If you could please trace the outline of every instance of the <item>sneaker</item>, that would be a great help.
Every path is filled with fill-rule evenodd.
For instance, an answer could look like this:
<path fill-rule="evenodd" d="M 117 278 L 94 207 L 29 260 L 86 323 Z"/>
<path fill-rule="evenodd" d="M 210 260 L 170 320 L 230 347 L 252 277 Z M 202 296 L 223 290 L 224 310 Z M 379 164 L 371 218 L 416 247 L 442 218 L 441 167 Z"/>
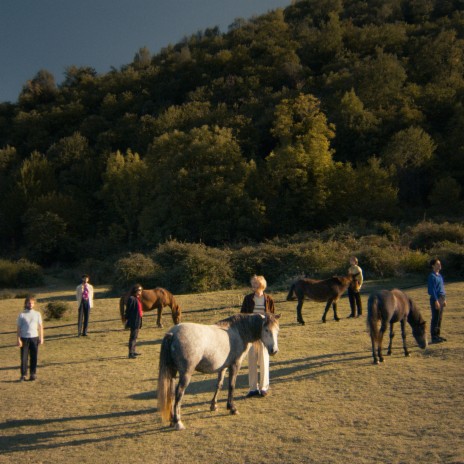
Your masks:
<path fill-rule="evenodd" d="M 142 354 L 143 353 L 135 352 L 132 354 L 136 356 L 141 356 Z"/>
<path fill-rule="evenodd" d="M 31 381 L 35 381 L 37 377 L 36 376 L 35 374 L 32 374 L 29 379 Z"/>
<path fill-rule="evenodd" d="M 128 357 L 130 359 L 136 359 L 137 356 L 133 353 L 130 353 Z"/>
<path fill-rule="evenodd" d="M 252 390 L 251 392 L 250 390 L 246 396 L 246 398 L 248 398 L 260 396 L 260 391 L 258 390 Z"/>
<path fill-rule="evenodd" d="M 446 341 L 441 338 L 442 337 L 433 337 L 431 342 L 432 344 L 441 343 L 444 341 Z"/>
<path fill-rule="evenodd" d="M 26 376 L 21 376 L 19 380 L 20 380 L 20 382 L 26 381 Z"/>
<path fill-rule="evenodd" d="M 347 317 L 350 318 L 354 318 L 357 317 L 353 314 L 351 314 Z"/>

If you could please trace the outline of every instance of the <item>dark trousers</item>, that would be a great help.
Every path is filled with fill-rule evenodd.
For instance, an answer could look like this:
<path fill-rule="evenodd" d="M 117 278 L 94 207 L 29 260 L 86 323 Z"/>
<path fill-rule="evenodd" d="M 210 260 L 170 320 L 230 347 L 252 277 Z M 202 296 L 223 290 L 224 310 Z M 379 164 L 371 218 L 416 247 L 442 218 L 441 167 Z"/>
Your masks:
<path fill-rule="evenodd" d="M 435 300 L 431 298 L 430 302 L 431 310 L 431 322 L 430 326 L 431 330 L 431 335 L 432 339 L 440 337 L 441 325 L 442 321 L 443 311 L 444 310 L 443 306 L 440 301 L 440 309 L 435 309 Z"/>
<path fill-rule="evenodd" d="M 22 346 L 20 351 L 21 367 L 21 376 L 27 376 L 28 358 L 30 358 L 30 375 L 35 375 L 37 368 L 38 351 L 39 343 L 39 337 L 35 337 L 33 338 L 21 338 Z"/>
<path fill-rule="evenodd" d="M 348 291 L 348 295 L 351 311 L 351 316 L 356 316 L 356 307 L 358 316 L 363 314 L 362 313 L 362 306 L 360 293 L 356 291 L 353 291 L 349 286 Z"/>
<path fill-rule="evenodd" d="M 90 305 L 88 300 L 86 300 L 82 299 L 81 304 L 81 305 L 83 312 L 83 334 L 87 333 L 89 319 L 90 309 Z"/>
<path fill-rule="evenodd" d="M 139 330 L 138 326 L 137 328 L 130 328 L 130 334 L 128 348 L 129 346 L 129 354 L 132 354 L 136 352 L 136 344 L 139 331 Z"/>

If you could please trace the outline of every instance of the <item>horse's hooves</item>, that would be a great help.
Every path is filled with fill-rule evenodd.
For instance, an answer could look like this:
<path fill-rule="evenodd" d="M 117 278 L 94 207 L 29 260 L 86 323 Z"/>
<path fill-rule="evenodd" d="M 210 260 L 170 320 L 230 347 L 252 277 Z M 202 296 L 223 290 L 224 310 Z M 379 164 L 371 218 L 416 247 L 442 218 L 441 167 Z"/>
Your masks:
<path fill-rule="evenodd" d="M 378 360 L 374 360 L 373 363 L 374 365 L 378 365 L 379 363 L 379 361 Z"/>
<path fill-rule="evenodd" d="M 176 423 L 174 427 L 177 431 L 185 430 L 185 427 L 181 421 L 180 421 Z"/>
<path fill-rule="evenodd" d="M 157 328 L 162 328 L 165 327 L 161 324 L 157 324 Z"/>
<path fill-rule="evenodd" d="M 302 320 L 297 320 L 297 323 L 301 325 L 305 325 L 305 322 Z"/>
<path fill-rule="evenodd" d="M 218 406 L 216 405 L 211 405 L 210 407 L 210 411 L 211 411 L 213 412 L 218 410 Z"/>
<path fill-rule="evenodd" d="M 231 415 L 239 415 L 239 414 L 238 410 L 235 409 L 231 409 L 230 412 Z"/>
<path fill-rule="evenodd" d="M 405 353 L 405 355 L 406 357 L 410 357 L 410 353 Z"/>
<path fill-rule="evenodd" d="M 322 319 L 322 323 L 326 323 L 326 320 L 324 319 Z"/>
<path fill-rule="evenodd" d="M 387 352 L 387 356 L 391 356 L 392 353 L 391 352 Z"/>
<path fill-rule="evenodd" d="M 382 359 L 381 357 L 379 360 L 380 363 L 383 363 L 384 361 L 383 357 Z"/>
<path fill-rule="evenodd" d="M 339 320 L 340 322 L 340 318 L 336 317 L 338 318 L 334 318 L 334 320 L 338 322 Z"/>

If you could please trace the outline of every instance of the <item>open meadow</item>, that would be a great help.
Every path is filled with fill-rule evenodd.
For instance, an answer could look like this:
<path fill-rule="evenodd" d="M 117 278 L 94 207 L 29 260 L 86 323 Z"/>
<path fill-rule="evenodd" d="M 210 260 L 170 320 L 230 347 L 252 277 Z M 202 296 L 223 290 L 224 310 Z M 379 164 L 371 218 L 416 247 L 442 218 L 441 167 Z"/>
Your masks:
<path fill-rule="evenodd" d="M 356 319 L 346 319 L 350 312 L 346 295 L 339 303 L 340 322 L 335 322 L 330 311 L 325 325 L 321 321 L 324 304 L 306 301 L 303 308 L 306 326 L 296 325 L 296 301 L 285 302 L 286 292 L 270 292 L 275 299 L 277 312 L 282 314 L 278 354 L 271 358 L 271 396 L 247 399 L 247 361 L 243 365 L 237 381 L 236 400 L 239 415 L 231 417 L 225 409 L 227 377 L 219 402 L 219 412 L 211 413 L 209 408 L 216 380 L 216 375 L 195 374 L 185 396 L 182 411 L 186 431 L 177 432 L 162 424 L 156 409 L 156 394 L 160 343 L 165 331 L 173 324 L 168 307 L 163 314 L 164 329 L 156 328 L 154 315 L 147 312 L 137 348 L 143 355 L 133 361 L 127 358 L 128 332 L 123 329 L 118 312 L 118 298 L 110 297 L 105 287 L 96 287 L 95 307 L 91 314 L 88 337 L 77 337 L 77 314 L 73 287 L 48 286 L 36 290 L 39 310 L 51 299 L 69 301 L 73 310 L 61 320 L 45 321 L 45 344 L 40 347 L 37 381 L 19 383 L 19 350 L 16 346 L 16 317 L 21 312 L 23 299 L 0 299 L 0 369 L 1 399 L 0 422 L 0 463 L 20 462 L 41 463 L 222 463 L 382 463 L 464 463 L 464 324 L 461 299 L 464 294 L 464 282 L 447 283 L 448 305 L 443 321 L 442 335 L 449 339 L 446 343 L 431 345 L 424 351 L 418 349 L 408 325 L 409 358 L 404 358 L 399 324 L 396 329 L 392 355 L 381 365 L 373 365 L 366 321 L 368 291 L 381 286 L 391 289 L 394 283 L 366 282 L 363 295 L 364 315 Z M 210 324 L 237 312 L 247 288 L 236 290 L 177 296 L 185 321 Z M 430 317 L 426 287 L 412 285 L 406 291 L 416 300 L 428 324 Z"/>

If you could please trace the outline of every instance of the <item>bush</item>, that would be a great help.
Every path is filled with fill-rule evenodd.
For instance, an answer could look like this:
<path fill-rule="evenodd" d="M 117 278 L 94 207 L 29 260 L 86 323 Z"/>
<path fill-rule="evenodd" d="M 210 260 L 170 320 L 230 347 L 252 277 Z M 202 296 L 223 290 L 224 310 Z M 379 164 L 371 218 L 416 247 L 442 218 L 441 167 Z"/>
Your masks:
<path fill-rule="evenodd" d="M 438 257 L 442 263 L 443 269 L 443 273 L 447 275 L 464 276 L 464 245 L 447 242 L 443 242 L 438 244 L 430 250 L 430 259 L 433 257 Z"/>
<path fill-rule="evenodd" d="M 70 308 L 68 303 L 64 301 L 53 301 L 46 304 L 45 309 L 45 320 L 51 320 L 53 319 L 58 320 L 62 319 L 64 315 L 68 312 Z"/>
<path fill-rule="evenodd" d="M 159 245 L 153 254 L 154 261 L 161 267 L 158 274 L 159 284 L 176 293 L 215 291 L 232 287 L 235 281 L 230 263 L 230 251 L 208 247 L 202 244 L 183 243 L 172 240 Z"/>
<path fill-rule="evenodd" d="M 114 268 L 112 283 L 113 285 L 113 290 L 126 290 L 136 283 L 139 283 L 143 286 L 148 288 L 156 286 L 155 282 L 157 273 L 159 270 L 157 265 L 151 258 L 140 253 L 132 253 L 127 256 L 116 261 Z"/>
<path fill-rule="evenodd" d="M 42 285 L 44 281 L 42 268 L 38 265 L 24 259 L 21 259 L 15 262 L 6 260 L 0 259 L 0 287 L 25 287 Z"/>
<path fill-rule="evenodd" d="M 442 224 L 438 224 L 427 221 L 423 221 L 410 229 L 408 233 L 410 237 L 410 246 L 412 249 L 429 250 L 437 244 L 446 241 L 464 245 L 464 224 L 455 224 L 446 222 Z"/>

